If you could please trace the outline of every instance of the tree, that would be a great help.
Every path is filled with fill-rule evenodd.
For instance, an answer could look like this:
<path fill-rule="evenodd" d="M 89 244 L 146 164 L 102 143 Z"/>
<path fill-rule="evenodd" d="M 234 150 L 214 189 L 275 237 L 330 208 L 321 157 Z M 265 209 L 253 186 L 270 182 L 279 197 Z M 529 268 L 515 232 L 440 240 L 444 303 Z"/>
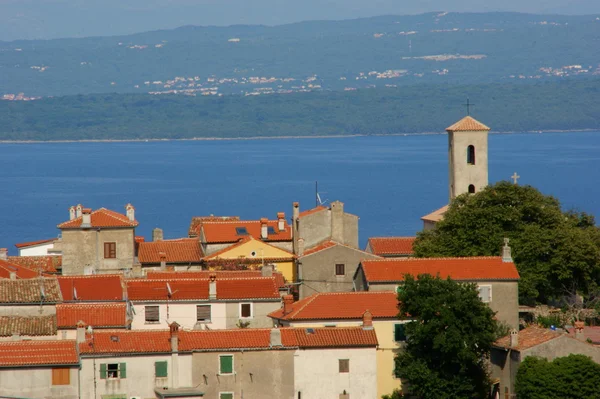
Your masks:
<path fill-rule="evenodd" d="M 398 295 L 401 318 L 408 318 L 413 321 L 406 325 L 407 344 L 404 350 L 398 354 L 395 360 L 395 373 L 407 383 L 411 393 L 422 399 L 436 399 L 440 398 L 463 399 L 486 398 L 489 394 L 489 381 L 485 360 L 488 355 L 492 344 L 497 337 L 497 324 L 494 319 L 494 312 L 480 300 L 475 284 L 465 284 L 421 274 L 417 279 L 411 276 L 406 276 L 404 284 Z"/>
<path fill-rule="evenodd" d="M 553 197 L 544 195 L 531 186 L 520 186 L 504 181 L 487 187 L 476 194 L 464 194 L 453 200 L 442 221 L 433 229 L 419 233 L 415 245 L 415 255 L 419 257 L 464 256 L 499 256 L 504 238 L 509 238 L 512 249 L 512 255 L 521 277 L 519 288 L 522 303 L 547 302 L 574 291 L 584 295 L 596 289 L 600 276 L 600 230 L 596 227 L 593 216 L 583 213 L 561 210 L 559 201 Z"/>
<path fill-rule="evenodd" d="M 592 361 L 588 356 L 572 354 L 566 357 L 556 358 L 551 362 L 538 357 L 527 357 L 520 365 L 516 377 L 515 390 L 519 399 L 586 399 L 598 398 L 598 387 L 600 383 L 600 365 Z"/>

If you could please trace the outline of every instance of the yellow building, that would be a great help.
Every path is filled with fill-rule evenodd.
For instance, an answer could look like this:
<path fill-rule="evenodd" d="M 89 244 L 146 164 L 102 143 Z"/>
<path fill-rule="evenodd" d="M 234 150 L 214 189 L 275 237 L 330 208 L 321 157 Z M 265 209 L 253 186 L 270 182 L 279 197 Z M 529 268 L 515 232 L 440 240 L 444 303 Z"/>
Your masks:
<path fill-rule="evenodd" d="M 377 292 L 354 292 L 318 293 L 294 303 L 291 296 L 285 296 L 282 308 L 269 314 L 277 326 L 286 327 L 338 327 L 359 326 L 363 324 L 363 317 L 367 309 L 372 315 L 372 323 L 378 340 L 377 357 L 377 396 L 392 394 L 393 390 L 401 388 L 401 380 L 395 377 L 394 368 L 395 368 L 394 357 L 400 351 L 405 340 L 404 331 L 404 325 L 407 321 L 398 320 L 397 293 L 390 291 L 381 291 Z"/>
<path fill-rule="evenodd" d="M 237 243 L 213 253 L 203 258 L 203 261 L 209 269 L 215 266 L 229 266 L 234 267 L 245 266 L 249 269 L 256 269 L 264 265 L 274 265 L 276 271 L 281 272 L 287 281 L 295 281 L 296 278 L 295 257 L 292 253 L 269 244 L 261 240 L 257 240 L 251 236 L 246 236 L 238 241 Z"/>

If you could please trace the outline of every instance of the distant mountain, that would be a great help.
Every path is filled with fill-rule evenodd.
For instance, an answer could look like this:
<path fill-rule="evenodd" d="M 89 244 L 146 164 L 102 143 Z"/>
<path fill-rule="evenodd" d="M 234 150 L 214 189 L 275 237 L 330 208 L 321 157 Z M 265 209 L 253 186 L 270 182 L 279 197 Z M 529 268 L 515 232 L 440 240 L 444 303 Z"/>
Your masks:
<path fill-rule="evenodd" d="M 0 42 L 0 97 L 18 98 L 18 92 L 27 97 L 99 93 L 159 93 L 174 92 L 197 95 L 241 94 L 246 95 L 401 86 L 419 83 L 444 84 L 466 84 L 541 81 L 567 78 L 584 79 L 600 73 L 600 16 L 547 16 L 511 13 L 429 13 L 412 16 L 387 16 L 341 21 L 311 21 L 278 26 L 242 25 L 223 27 L 205 27 L 191 26 L 124 36 L 69 39 Z"/>

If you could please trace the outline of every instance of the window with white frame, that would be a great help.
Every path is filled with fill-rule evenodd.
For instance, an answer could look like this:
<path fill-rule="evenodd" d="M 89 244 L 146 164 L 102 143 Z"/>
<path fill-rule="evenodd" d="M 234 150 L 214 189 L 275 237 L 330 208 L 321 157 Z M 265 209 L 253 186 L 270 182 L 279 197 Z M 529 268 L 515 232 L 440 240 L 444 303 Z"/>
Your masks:
<path fill-rule="evenodd" d="M 219 399 L 234 399 L 234 393 L 232 392 L 220 392 L 219 395 Z"/>
<path fill-rule="evenodd" d="M 219 374 L 222 375 L 233 374 L 234 372 L 234 366 L 233 355 L 219 355 Z"/>
<path fill-rule="evenodd" d="M 240 303 L 239 308 L 239 314 L 241 319 L 245 319 L 254 317 L 253 316 L 253 308 L 252 303 Z"/>
<path fill-rule="evenodd" d="M 492 286 L 490 285 L 479 285 L 478 288 L 479 292 L 479 296 L 483 303 L 488 303 L 492 301 Z"/>

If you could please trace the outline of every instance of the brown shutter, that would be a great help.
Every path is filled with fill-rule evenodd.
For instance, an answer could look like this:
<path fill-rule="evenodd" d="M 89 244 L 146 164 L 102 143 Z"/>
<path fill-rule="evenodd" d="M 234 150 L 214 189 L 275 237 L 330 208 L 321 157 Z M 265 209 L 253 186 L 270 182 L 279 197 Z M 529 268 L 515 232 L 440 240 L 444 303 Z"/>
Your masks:
<path fill-rule="evenodd" d="M 145 321 L 153 323 L 154 322 L 159 322 L 159 306 L 146 306 L 145 309 Z"/>
<path fill-rule="evenodd" d="M 339 359 L 339 373 L 348 373 L 349 371 L 349 359 Z"/>
<path fill-rule="evenodd" d="M 197 321 L 210 321 L 211 319 L 211 305 L 197 305 Z"/>
<path fill-rule="evenodd" d="M 53 368 L 52 371 L 52 385 L 70 385 L 70 369 L 68 368 Z"/>

